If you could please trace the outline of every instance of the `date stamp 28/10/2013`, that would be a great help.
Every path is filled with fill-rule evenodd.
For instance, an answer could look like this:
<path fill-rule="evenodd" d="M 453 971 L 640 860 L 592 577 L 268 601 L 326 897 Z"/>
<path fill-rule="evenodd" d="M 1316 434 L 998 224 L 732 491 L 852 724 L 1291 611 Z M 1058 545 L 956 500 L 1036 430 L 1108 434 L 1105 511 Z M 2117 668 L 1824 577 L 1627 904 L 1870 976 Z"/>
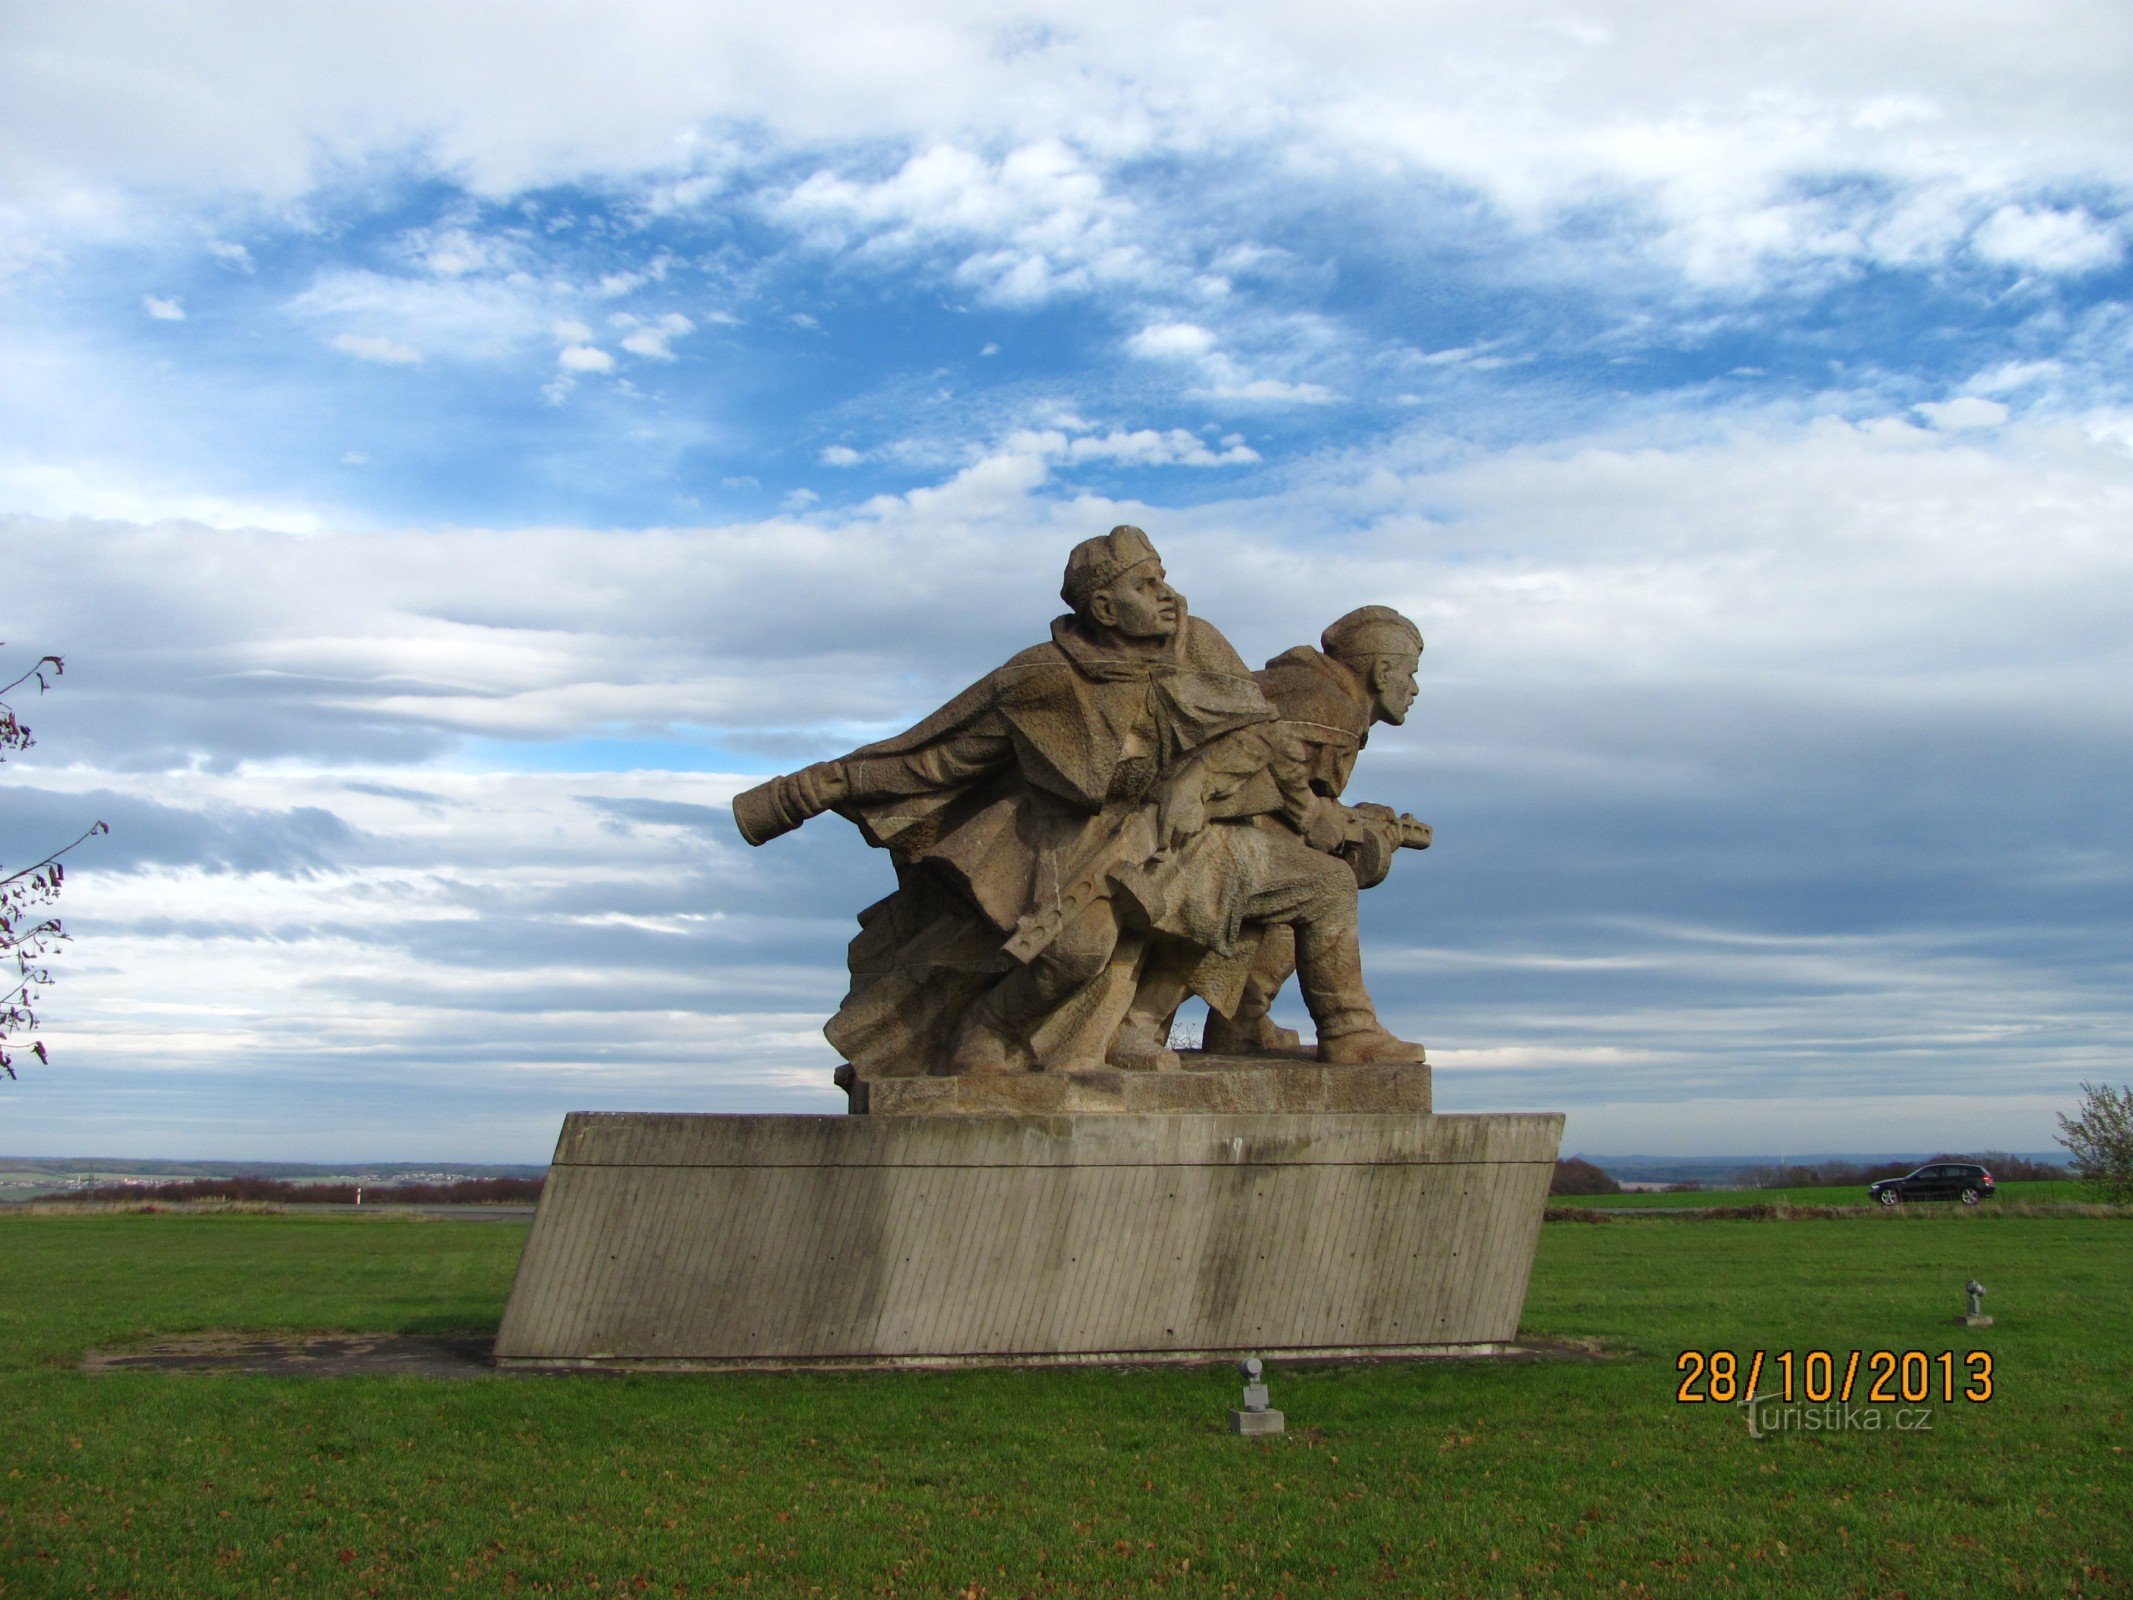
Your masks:
<path fill-rule="evenodd" d="M 1987 1351 L 1859 1350 L 1747 1351 L 1683 1350 L 1675 1365 L 1682 1377 L 1673 1398 L 1680 1404 L 1828 1403 L 1881 1405 L 1991 1401 L 1994 1395 L 1993 1356 Z M 1772 1385 L 1766 1393 L 1760 1386 L 1767 1376 Z"/>

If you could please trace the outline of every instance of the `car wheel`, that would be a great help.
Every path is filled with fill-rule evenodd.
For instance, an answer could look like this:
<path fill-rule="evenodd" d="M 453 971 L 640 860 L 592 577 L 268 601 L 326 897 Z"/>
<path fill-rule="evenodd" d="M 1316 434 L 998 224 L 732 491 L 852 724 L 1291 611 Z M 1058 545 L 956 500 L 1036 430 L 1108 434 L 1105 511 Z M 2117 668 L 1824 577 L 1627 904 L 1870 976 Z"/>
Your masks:
<path fill-rule="evenodd" d="M 1880 1203 L 1885 1207 L 1893 1208 L 1901 1203 L 1901 1192 L 1893 1188 L 1881 1190 L 1877 1197 Z"/>
<path fill-rule="evenodd" d="M 1962 1203 L 1967 1206 L 1975 1206 L 1981 1198 L 1979 1190 L 1974 1187 L 1964 1187 L 1961 1192 L 1959 1197 Z"/>

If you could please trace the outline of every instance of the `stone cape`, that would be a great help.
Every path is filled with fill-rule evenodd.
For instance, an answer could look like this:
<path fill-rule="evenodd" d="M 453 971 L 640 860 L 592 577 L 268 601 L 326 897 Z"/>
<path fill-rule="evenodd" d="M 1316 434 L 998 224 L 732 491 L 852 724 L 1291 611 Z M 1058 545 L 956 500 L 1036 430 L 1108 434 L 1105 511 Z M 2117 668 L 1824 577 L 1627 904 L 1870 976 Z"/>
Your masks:
<path fill-rule="evenodd" d="M 1172 650 L 1154 662 L 1106 656 L 1066 617 L 1054 621 L 1051 641 L 1022 652 L 903 735 L 864 747 L 846 759 L 864 772 L 916 768 L 917 793 L 834 807 L 894 860 L 899 887 L 859 914 L 861 930 L 848 953 L 852 987 L 824 1032 L 862 1080 L 924 1073 L 947 1057 L 956 1023 L 973 1000 L 1013 966 L 1002 945 L 1028 911 L 1058 899 L 1061 869 L 1101 827 L 1118 826 L 1126 855 L 1155 856 L 1154 816 L 1140 792 L 1113 793 L 1123 744 L 1138 721 L 1153 722 L 1150 773 L 1274 717 L 1248 669 L 1218 630 L 1187 617 Z M 1144 919 L 1196 944 L 1190 987 L 1217 1006 L 1236 1002 L 1258 939 L 1240 927 L 1238 877 L 1226 867 L 1226 827 L 1211 828 L 1167 863 L 1166 882 L 1145 891 Z M 1127 933 L 1100 978 L 1047 1018 L 1029 1042 L 1036 1063 L 1051 1068 L 1101 1068 L 1107 1041 L 1131 1002 L 1146 947 L 1143 934 Z M 1256 763 L 1221 800 L 1238 817 L 1278 808 L 1283 796 Z M 987 740 L 1012 747 L 1013 767 L 966 770 Z"/>

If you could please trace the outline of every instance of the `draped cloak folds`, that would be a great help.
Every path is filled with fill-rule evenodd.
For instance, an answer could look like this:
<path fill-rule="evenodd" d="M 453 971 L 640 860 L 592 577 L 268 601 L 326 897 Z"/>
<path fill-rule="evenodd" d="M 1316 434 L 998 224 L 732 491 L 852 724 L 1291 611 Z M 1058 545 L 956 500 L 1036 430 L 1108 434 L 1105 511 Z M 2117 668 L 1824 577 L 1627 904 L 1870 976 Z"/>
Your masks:
<path fill-rule="evenodd" d="M 944 1070 L 964 1011 L 1015 962 L 1002 946 L 1024 918 L 1056 906 L 1075 883 L 1094 876 L 1135 903 L 1108 968 L 1038 1027 L 1031 1051 L 1039 1067 L 1101 1065 L 1105 1046 L 1130 1000 L 1148 935 L 1166 933 L 1217 957 L 1211 969 L 1226 974 L 1248 955 L 1239 909 L 1245 890 L 1218 859 L 1227 827 L 1282 810 L 1299 784 L 1276 777 L 1272 755 L 1273 709 L 1229 643 L 1213 626 L 1187 616 L 1159 654 L 1117 653 L 1070 616 L 1054 621 L 1051 640 L 1022 652 L 904 734 L 856 750 L 842 762 L 851 792 L 836 808 L 895 861 L 899 888 L 860 914 L 861 931 L 850 948 L 851 991 L 824 1031 L 864 1079 Z M 1177 850 L 1158 850 L 1158 797 L 1184 778 L 1212 820 Z"/>

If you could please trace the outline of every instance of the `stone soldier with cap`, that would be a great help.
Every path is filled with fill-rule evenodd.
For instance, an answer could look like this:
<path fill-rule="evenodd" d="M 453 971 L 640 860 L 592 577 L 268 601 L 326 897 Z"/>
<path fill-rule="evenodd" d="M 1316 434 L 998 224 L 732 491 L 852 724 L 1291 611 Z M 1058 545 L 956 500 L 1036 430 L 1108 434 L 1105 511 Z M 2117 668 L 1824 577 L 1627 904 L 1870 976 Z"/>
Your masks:
<path fill-rule="evenodd" d="M 1323 630 L 1319 650 L 1300 644 L 1269 661 L 1254 677 L 1304 756 L 1310 788 L 1326 800 L 1339 801 L 1374 723 L 1403 724 L 1416 697 L 1423 640 L 1417 625 L 1391 607 L 1370 604 L 1347 613 Z M 1216 1053 L 1293 1049 L 1301 1044 L 1297 1034 L 1274 1023 L 1269 1013 L 1275 996 L 1295 968 L 1294 941 L 1286 927 L 1274 927 L 1261 942 L 1235 1010 L 1210 1012 L 1203 1044 Z M 1430 828 L 1383 805 L 1346 806 L 1347 832 L 1337 852 L 1350 864 L 1360 890 L 1384 881 L 1398 848 L 1427 848 Z"/>

